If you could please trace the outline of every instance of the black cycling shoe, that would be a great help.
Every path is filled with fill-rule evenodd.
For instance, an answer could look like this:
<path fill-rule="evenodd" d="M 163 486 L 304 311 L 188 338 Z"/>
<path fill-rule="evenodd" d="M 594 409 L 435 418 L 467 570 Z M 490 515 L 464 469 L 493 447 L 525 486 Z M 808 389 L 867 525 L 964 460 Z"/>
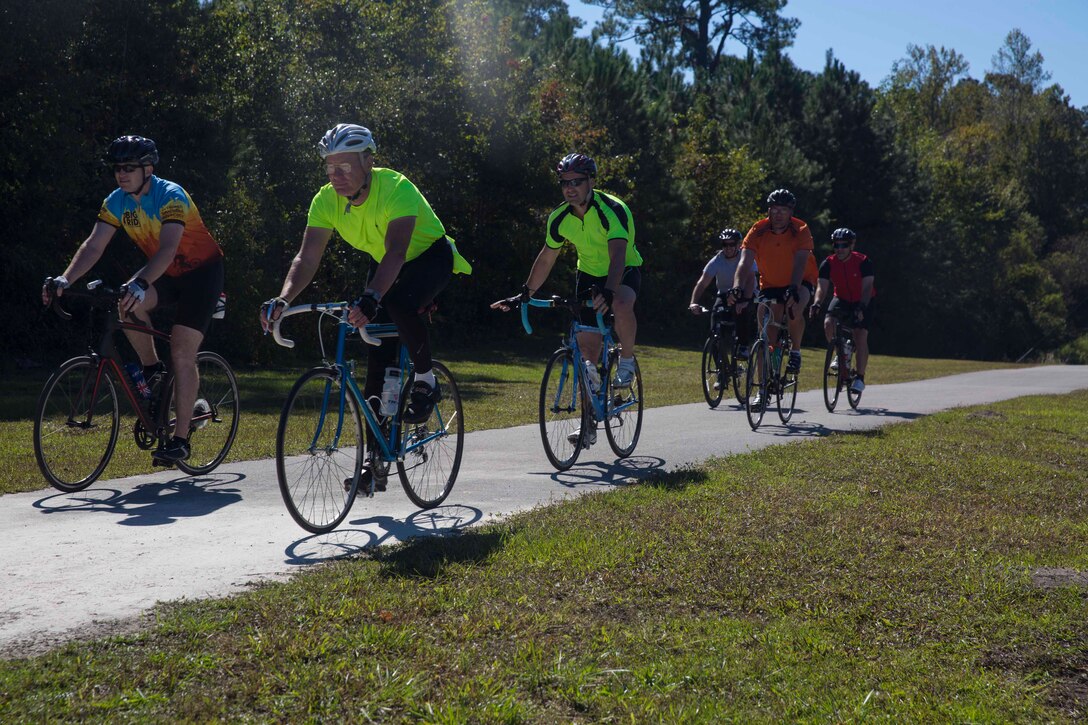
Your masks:
<path fill-rule="evenodd" d="M 413 385 L 410 395 L 410 401 L 404 410 L 404 422 L 411 424 L 419 424 L 427 421 L 440 397 L 437 384 L 437 379 L 434 387 L 423 381 L 417 380 Z"/>
<path fill-rule="evenodd" d="M 176 436 L 152 453 L 152 458 L 153 464 L 162 465 L 173 465 L 179 461 L 183 461 L 188 459 L 190 455 L 190 446 L 187 440 Z"/>
<path fill-rule="evenodd" d="M 387 473 L 380 467 L 375 467 L 370 461 L 366 461 L 360 473 L 359 486 L 358 491 L 369 493 L 371 477 L 374 481 L 374 492 L 382 492 L 386 491 L 387 485 Z M 346 478 L 344 481 L 344 490 L 349 492 L 353 478 Z M 378 468 L 378 473 L 373 472 L 375 468 Z"/>

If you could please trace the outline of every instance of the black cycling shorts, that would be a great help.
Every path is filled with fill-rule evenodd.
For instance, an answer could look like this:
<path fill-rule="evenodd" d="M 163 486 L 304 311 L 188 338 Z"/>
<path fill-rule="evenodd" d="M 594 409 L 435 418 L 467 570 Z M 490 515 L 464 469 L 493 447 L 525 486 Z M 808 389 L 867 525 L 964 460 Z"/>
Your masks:
<path fill-rule="evenodd" d="M 759 290 L 758 295 L 776 302 L 783 302 L 788 287 L 776 287 L 774 288 L 766 288 Z M 810 302 L 814 299 L 815 289 L 811 283 L 806 280 L 800 284 L 810 291 Z"/>
<path fill-rule="evenodd" d="M 864 317 L 860 322 L 855 321 L 854 312 L 860 303 L 847 302 L 837 297 L 833 297 L 829 304 L 826 312 L 827 316 L 836 316 L 850 327 L 864 329 L 868 330 L 874 318 L 875 304 L 875 299 L 871 299 L 866 309 Z"/>
<path fill-rule="evenodd" d="M 603 290 L 608 276 L 597 277 L 578 271 L 576 277 L 576 298 L 581 300 L 584 293 L 588 296 L 589 290 L 595 285 Z M 641 287 L 641 267 L 636 266 L 625 268 L 620 284 L 631 288 L 637 297 Z M 591 325 L 596 325 L 596 319 L 592 309 L 586 308 L 582 311 L 582 324 Z"/>
<path fill-rule="evenodd" d="M 224 286 L 224 261 L 221 257 L 196 269 L 176 277 L 162 276 L 153 284 L 158 296 L 157 306 L 176 305 L 176 311 L 173 324 L 187 327 L 206 334 L 220 295 Z"/>

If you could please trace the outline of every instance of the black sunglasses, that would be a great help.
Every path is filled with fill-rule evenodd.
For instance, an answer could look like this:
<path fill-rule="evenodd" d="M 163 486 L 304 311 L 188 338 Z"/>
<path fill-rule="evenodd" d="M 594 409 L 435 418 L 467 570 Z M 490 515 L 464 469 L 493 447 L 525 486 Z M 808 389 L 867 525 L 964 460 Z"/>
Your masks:
<path fill-rule="evenodd" d="M 560 179 L 559 184 L 561 188 L 572 187 L 579 187 L 588 180 L 588 177 L 582 177 L 574 179 Z"/>
<path fill-rule="evenodd" d="M 850 242 L 837 242 L 833 244 L 833 248 L 837 249 L 848 248 L 853 244 Z"/>
<path fill-rule="evenodd" d="M 113 173 L 117 173 L 121 172 L 128 173 L 132 173 L 137 170 L 143 168 L 143 164 L 113 164 L 111 167 Z"/>

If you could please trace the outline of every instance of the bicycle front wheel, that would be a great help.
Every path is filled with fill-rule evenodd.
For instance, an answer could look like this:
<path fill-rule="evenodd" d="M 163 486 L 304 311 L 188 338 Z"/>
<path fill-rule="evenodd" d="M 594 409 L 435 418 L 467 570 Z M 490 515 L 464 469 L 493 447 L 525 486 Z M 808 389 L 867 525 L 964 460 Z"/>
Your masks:
<path fill-rule="evenodd" d="M 567 470 L 575 463 L 582 447 L 582 442 L 588 434 L 588 426 L 594 425 L 583 404 L 587 397 L 584 376 L 575 376 L 575 362 L 571 351 L 563 347 L 553 352 L 547 363 L 542 380 L 539 401 L 539 427 L 544 449 L 550 463 L 558 470 Z"/>
<path fill-rule="evenodd" d="M 798 388 L 798 373 L 787 370 L 778 378 L 779 384 L 777 393 L 778 411 L 778 415 L 780 419 L 784 424 L 789 423 L 794 412 Z"/>
<path fill-rule="evenodd" d="M 722 357 L 717 339 L 712 336 L 707 339 L 703 347 L 701 373 L 704 397 L 710 408 L 716 408 L 722 400 L 725 386 L 724 381 Z"/>
<path fill-rule="evenodd" d="M 356 495 L 364 452 L 363 426 L 358 402 L 351 390 L 342 391 L 342 383 L 338 369 L 316 368 L 303 374 L 291 389 L 282 411 L 276 438 L 276 463 L 279 486 L 286 506 L 293 519 L 303 528 L 314 533 L 330 532 L 344 520 Z"/>
<path fill-rule="evenodd" d="M 214 352 L 202 351 L 197 356 L 199 383 L 190 426 L 189 439 L 191 452 L 189 459 L 176 463 L 179 469 L 190 475 L 203 475 L 215 469 L 226 457 L 237 434 L 240 404 L 237 382 L 233 372 L 226 360 Z"/>
<path fill-rule="evenodd" d="M 99 366 L 92 357 L 86 356 L 69 360 L 61 365 L 47 381 L 38 401 L 34 419 L 33 442 L 38 466 L 49 483 L 60 491 L 71 492 L 85 489 L 100 476 L 109 462 L 117 441 L 119 426 L 119 407 L 116 391 L 110 376 L 103 371 L 99 379 Z"/>
<path fill-rule="evenodd" d="M 397 460 L 397 470 L 403 487 L 410 500 L 420 508 L 429 509 L 441 504 L 452 490 L 458 473 L 463 451 L 464 423 L 462 404 L 457 385 L 450 371 L 442 364 L 436 361 L 431 365 L 437 381 L 437 398 L 430 417 L 421 424 L 403 424 L 401 452 L 403 460 Z M 411 396 L 402 393 L 400 414 L 402 420 Z"/>
<path fill-rule="evenodd" d="M 751 347 L 746 376 L 745 401 L 746 416 L 753 431 L 761 425 L 767 404 L 767 388 L 766 383 L 769 372 L 769 361 L 767 357 L 765 340 L 757 340 Z"/>
<path fill-rule="evenodd" d="M 610 358 L 607 374 L 607 390 L 605 432 L 611 448 L 618 457 L 625 458 L 631 455 L 636 447 L 640 434 L 643 416 L 643 386 L 637 358 L 634 359 L 635 368 L 633 381 L 628 386 L 616 386 L 615 381 L 619 360 L 618 354 L 612 354 Z"/>
<path fill-rule="evenodd" d="M 834 340 L 828 344 L 825 356 L 823 383 L 823 391 L 826 409 L 832 413 L 836 406 L 842 386 L 841 364 L 833 369 L 831 364 L 836 361 L 838 353 L 838 346 Z"/>

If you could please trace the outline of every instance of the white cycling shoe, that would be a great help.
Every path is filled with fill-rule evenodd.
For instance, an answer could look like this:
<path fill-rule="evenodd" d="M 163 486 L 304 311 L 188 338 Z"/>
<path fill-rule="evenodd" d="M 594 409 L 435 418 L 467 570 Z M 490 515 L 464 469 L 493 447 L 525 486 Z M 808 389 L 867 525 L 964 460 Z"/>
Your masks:
<path fill-rule="evenodd" d="M 597 434 L 595 426 L 594 428 L 590 429 L 583 443 L 583 448 L 587 449 L 596 443 L 597 439 Z M 567 436 L 568 442 L 573 445 L 577 445 L 578 441 L 581 436 L 581 429 L 579 428 Z"/>

